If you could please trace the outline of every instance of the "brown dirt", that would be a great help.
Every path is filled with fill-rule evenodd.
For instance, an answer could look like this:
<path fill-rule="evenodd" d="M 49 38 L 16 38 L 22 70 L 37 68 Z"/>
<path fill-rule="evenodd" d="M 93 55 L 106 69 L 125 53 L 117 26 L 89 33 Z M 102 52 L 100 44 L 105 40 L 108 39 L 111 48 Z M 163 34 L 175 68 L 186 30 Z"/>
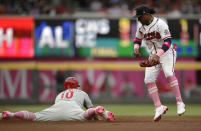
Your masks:
<path fill-rule="evenodd" d="M 84 122 L 37 122 L 18 120 L 0 120 L 0 131 L 59 131 L 63 130 L 68 131 L 128 131 L 126 130 L 135 131 L 150 131 L 154 130 L 154 131 L 158 130 L 163 131 L 201 131 L 201 117 L 190 117 L 186 116 L 176 117 L 164 117 L 158 122 L 154 122 L 152 121 L 153 117 L 135 117 L 131 116 L 133 117 L 117 117 L 115 122 L 98 121 Z"/>

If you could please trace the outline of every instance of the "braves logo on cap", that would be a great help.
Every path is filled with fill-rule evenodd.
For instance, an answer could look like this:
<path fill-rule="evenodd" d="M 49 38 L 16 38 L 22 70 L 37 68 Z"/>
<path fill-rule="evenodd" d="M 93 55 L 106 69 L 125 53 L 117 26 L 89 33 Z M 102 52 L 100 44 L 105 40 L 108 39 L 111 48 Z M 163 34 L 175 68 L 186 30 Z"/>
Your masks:
<path fill-rule="evenodd" d="M 134 18 L 137 18 L 147 13 L 152 14 L 156 13 L 155 12 L 155 10 L 150 8 L 149 6 L 145 5 L 141 5 L 137 7 L 136 7 L 135 11 L 136 9 L 136 15 L 135 13 Z"/>

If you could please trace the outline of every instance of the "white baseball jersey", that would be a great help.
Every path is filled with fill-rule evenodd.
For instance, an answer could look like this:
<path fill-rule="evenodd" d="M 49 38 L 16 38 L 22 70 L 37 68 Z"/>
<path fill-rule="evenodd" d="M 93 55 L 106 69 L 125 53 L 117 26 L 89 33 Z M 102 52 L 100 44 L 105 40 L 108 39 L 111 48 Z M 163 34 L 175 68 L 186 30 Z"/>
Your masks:
<path fill-rule="evenodd" d="M 151 24 L 142 26 L 142 25 L 139 21 L 138 24 L 136 35 L 136 37 L 140 39 L 144 39 L 146 41 L 146 45 L 148 48 L 148 52 L 149 50 L 150 55 L 156 54 L 159 49 L 161 49 L 163 43 L 165 39 L 170 38 L 171 38 L 171 36 L 168 25 L 162 20 L 158 18 L 154 17 L 154 18 Z"/>
<path fill-rule="evenodd" d="M 35 113 L 35 121 L 68 121 L 81 120 L 85 120 L 84 116 L 84 112 L 86 112 L 81 108 L 84 106 L 87 108 L 93 107 L 92 103 L 89 97 L 84 91 L 77 89 L 69 89 L 62 92 L 56 97 L 54 105 L 46 109 L 39 112 Z"/>
<path fill-rule="evenodd" d="M 154 18 L 151 24 L 147 25 L 142 25 L 139 21 L 138 24 L 136 35 L 136 38 L 140 39 L 144 39 L 149 53 L 150 53 L 150 57 L 151 56 L 158 53 L 156 52 L 160 49 L 161 49 L 163 43 L 165 39 L 170 38 L 171 38 L 171 36 L 168 25 L 162 20 L 158 18 L 154 17 Z M 160 58 L 160 64 L 156 66 L 151 67 L 147 67 L 145 70 L 145 83 L 150 83 L 155 81 L 159 73 L 161 68 L 162 68 L 166 77 L 171 76 L 174 74 L 174 67 L 176 60 L 176 52 L 171 46 Z"/>

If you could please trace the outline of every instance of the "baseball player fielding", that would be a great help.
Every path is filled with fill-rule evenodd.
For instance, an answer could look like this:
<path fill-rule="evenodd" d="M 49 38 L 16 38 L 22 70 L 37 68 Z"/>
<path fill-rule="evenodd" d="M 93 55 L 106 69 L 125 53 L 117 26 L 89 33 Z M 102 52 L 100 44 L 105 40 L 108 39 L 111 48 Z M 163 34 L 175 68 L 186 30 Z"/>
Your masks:
<path fill-rule="evenodd" d="M 177 114 L 180 115 L 184 114 L 185 110 L 185 105 L 182 100 L 179 87 L 178 81 L 176 77 L 175 76 L 174 70 L 174 66 L 176 62 L 176 56 L 177 58 L 176 50 L 172 47 L 171 38 L 171 33 L 170 33 L 168 25 L 161 19 L 153 16 L 152 14 L 154 14 L 155 10 L 150 8 L 150 7 L 145 5 L 141 5 L 136 8 L 136 15 L 133 17 L 136 18 L 138 22 L 138 26 L 137 28 L 136 35 L 133 41 L 134 43 L 134 54 L 136 57 L 140 56 L 139 49 L 141 45 L 142 40 L 145 39 L 147 48 L 150 55 L 148 60 L 140 63 L 141 68 L 142 67 L 146 67 L 145 72 L 145 76 L 144 81 L 148 90 L 149 94 L 151 97 L 154 103 L 155 107 L 155 112 L 154 121 L 158 121 L 160 120 L 162 115 L 165 114 L 168 109 L 168 107 L 161 104 L 158 93 L 158 89 L 155 82 L 161 69 L 162 69 L 169 83 L 174 95 L 175 95 L 177 104 Z"/>

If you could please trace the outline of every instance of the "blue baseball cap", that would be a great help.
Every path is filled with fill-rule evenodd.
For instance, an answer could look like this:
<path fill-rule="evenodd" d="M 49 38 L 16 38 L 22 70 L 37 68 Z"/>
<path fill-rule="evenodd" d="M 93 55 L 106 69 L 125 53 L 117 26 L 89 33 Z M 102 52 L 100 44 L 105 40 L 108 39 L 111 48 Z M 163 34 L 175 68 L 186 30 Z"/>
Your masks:
<path fill-rule="evenodd" d="M 135 13 L 134 18 L 137 18 L 147 13 L 152 14 L 156 13 L 155 12 L 155 10 L 150 8 L 149 6 L 145 5 L 139 5 L 141 6 L 137 6 L 135 10 L 136 10 L 136 15 Z"/>

